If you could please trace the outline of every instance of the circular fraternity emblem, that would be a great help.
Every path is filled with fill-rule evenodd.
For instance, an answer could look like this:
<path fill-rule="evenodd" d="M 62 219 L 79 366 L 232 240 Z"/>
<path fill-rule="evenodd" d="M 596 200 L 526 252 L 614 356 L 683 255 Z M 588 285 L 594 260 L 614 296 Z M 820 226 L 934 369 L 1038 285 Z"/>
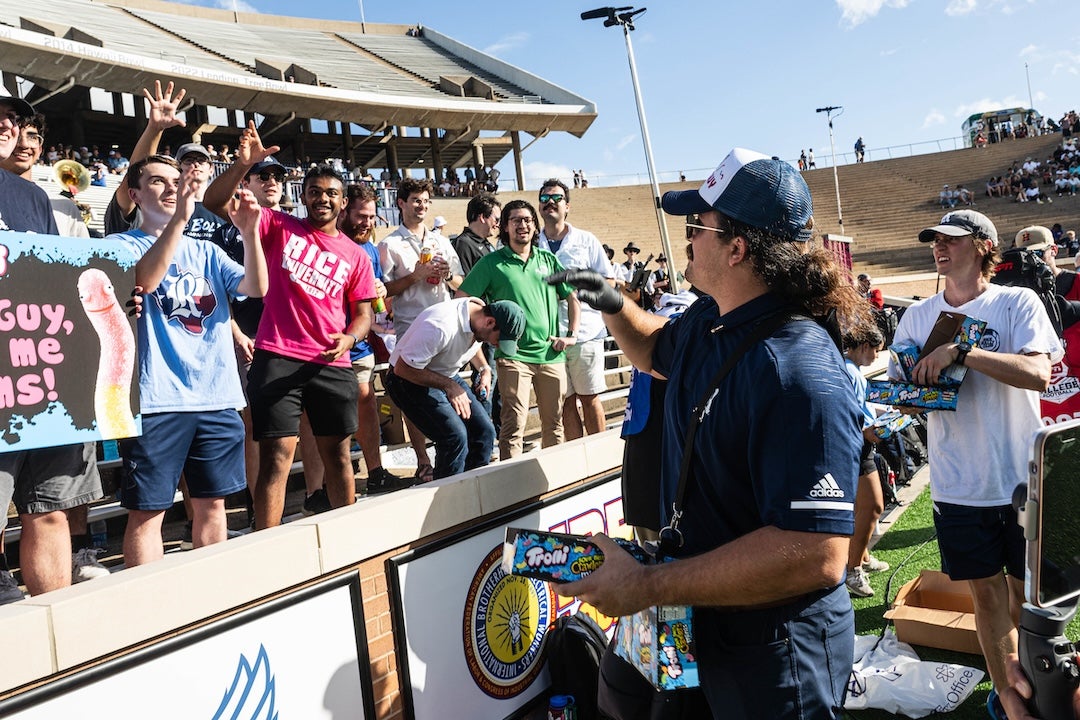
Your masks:
<path fill-rule="evenodd" d="M 474 575 L 467 594 L 463 620 L 463 642 L 467 666 L 474 681 L 485 694 L 500 699 L 514 697 L 526 689 L 535 679 L 541 668 L 541 652 L 550 620 L 554 597 L 547 584 L 541 581 L 507 574 L 501 569 L 502 549 L 501 543 L 485 557 Z"/>

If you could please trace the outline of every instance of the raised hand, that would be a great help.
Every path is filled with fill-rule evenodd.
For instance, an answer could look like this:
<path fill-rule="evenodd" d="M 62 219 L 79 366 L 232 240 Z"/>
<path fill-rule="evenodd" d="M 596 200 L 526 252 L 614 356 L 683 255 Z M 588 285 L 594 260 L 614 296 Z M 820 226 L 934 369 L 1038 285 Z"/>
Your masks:
<path fill-rule="evenodd" d="M 236 158 L 236 164 L 250 166 L 262 161 L 280 150 L 279 146 L 264 147 L 262 140 L 255 126 L 255 122 L 251 120 L 241 136 L 237 147 Z"/>
<path fill-rule="evenodd" d="M 148 100 L 150 109 L 148 119 L 148 125 L 160 131 L 176 126 L 184 127 L 187 123 L 176 114 L 186 93 L 186 89 L 180 89 L 173 98 L 174 83 L 170 80 L 163 91 L 159 80 L 155 80 L 153 95 L 145 87 L 143 91 L 144 97 Z"/>

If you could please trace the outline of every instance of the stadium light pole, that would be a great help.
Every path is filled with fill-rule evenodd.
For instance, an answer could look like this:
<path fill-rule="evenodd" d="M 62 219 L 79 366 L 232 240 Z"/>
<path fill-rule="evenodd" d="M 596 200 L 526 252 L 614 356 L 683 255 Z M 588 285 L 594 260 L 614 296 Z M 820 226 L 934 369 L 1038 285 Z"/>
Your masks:
<path fill-rule="evenodd" d="M 831 151 L 835 191 L 836 195 L 838 218 L 840 229 L 843 230 L 843 222 L 838 175 L 836 160 L 832 113 L 838 110 L 843 111 L 842 106 L 829 106 L 821 108 L 817 108 L 816 113 L 827 113 Z"/>
<path fill-rule="evenodd" d="M 632 81 L 648 170 L 654 198 L 654 202 L 663 253 L 669 258 L 674 258 L 661 203 L 659 187 L 643 103 L 631 41 L 630 32 L 635 29 L 634 18 L 645 12 L 647 8 L 636 9 L 628 7 L 603 7 L 581 13 L 581 20 L 588 20 L 604 18 L 604 27 L 619 26 L 623 29 Z M 673 273 L 669 276 L 672 292 L 679 293 L 678 273 Z"/>

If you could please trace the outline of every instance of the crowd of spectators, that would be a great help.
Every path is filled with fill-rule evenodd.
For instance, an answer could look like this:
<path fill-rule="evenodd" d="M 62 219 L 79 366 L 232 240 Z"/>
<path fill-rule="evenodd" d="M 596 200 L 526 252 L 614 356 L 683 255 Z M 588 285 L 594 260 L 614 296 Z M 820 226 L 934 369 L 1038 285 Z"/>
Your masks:
<path fill-rule="evenodd" d="M 211 256 L 224 263 L 214 244 L 230 257 L 220 290 L 223 298 L 237 294 L 257 300 L 260 293 L 268 293 L 262 307 L 289 308 L 280 318 L 304 315 L 307 306 L 298 302 L 310 293 L 284 298 L 272 298 L 256 261 L 250 259 L 253 248 L 244 237 L 261 237 L 265 253 L 281 252 L 273 236 L 279 225 L 295 235 L 299 232 L 313 244 L 325 235 L 333 240 L 335 258 L 368 260 L 351 264 L 349 272 L 367 277 L 349 283 L 348 303 L 328 295 L 324 304 L 334 305 L 346 321 L 344 326 L 336 315 L 326 326 L 334 345 L 319 357 L 333 357 L 332 366 L 342 365 L 347 382 L 338 378 L 315 390 L 301 391 L 320 393 L 320 417 L 300 420 L 298 430 L 303 445 L 306 422 L 312 431 L 318 452 L 305 452 L 305 481 L 321 472 L 314 488 L 309 481 L 304 506 L 305 515 L 354 502 L 353 470 L 346 461 L 345 483 L 337 477 L 338 446 L 347 450 L 356 426 L 375 432 L 375 443 L 364 443 L 359 430 L 355 436 L 363 448 L 368 477 L 356 476 L 360 493 L 388 492 L 458 471 L 456 463 L 446 461 L 450 438 L 431 422 L 430 413 L 416 414 L 416 407 L 402 406 L 406 419 L 423 423 L 426 434 L 408 422 L 417 446 L 418 469 L 414 477 L 399 477 L 382 468 L 378 450 L 380 422 L 371 402 L 363 403 L 364 393 L 342 391 L 344 385 L 374 385 L 375 357 L 383 362 L 406 335 L 409 321 L 410 294 L 432 295 L 427 305 L 455 302 L 454 294 L 461 283 L 475 272 L 464 271 L 456 253 L 461 244 L 445 230 L 445 220 L 426 221 L 426 211 L 438 186 L 449 196 L 473 194 L 469 205 L 470 223 L 466 231 L 474 235 L 484 255 L 500 252 L 509 264 L 521 261 L 521 248 L 510 251 L 509 235 L 512 225 L 525 249 L 534 248 L 542 238 L 537 208 L 541 208 L 550 234 L 551 250 L 538 251 L 525 262 L 543 262 L 548 270 L 534 277 L 535 283 L 520 297 L 510 296 L 521 303 L 533 333 L 521 339 L 521 350 L 516 343 L 499 342 L 498 330 L 504 330 L 502 340 L 510 340 L 510 326 L 520 335 L 522 310 L 500 305 L 494 315 L 476 308 L 504 300 L 497 270 L 477 259 L 474 263 L 486 271 L 490 287 L 474 289 L 470 315 L 477 338 L 493 336 L 503 355 L 477 352 L 474 345 L 472 384 L 453 381 L 454 387 L 482 397 L 471 409 L 491 416 L 477 447 L 470 436 L 467 467 L 484 465 L 492 458 L 493 425 L 501 428 L 499 456 L 502 460 L 528 449 L 523 437 L 529 404 L 527 391 L 518 399 L 510 386 L 515 374 L 528 375 L 524 370 L 562 379 L 550 385 L 556 392 L 546 394 L 541 413 L 544 424 L 544 446 L 563 441 L 562 417 L 566 412 L 578 416 L 576 404 L 564 411 L 563 403 L 575 393 L 582 400 L 586 432 L 603 430 L 603 419 L 593 423 L 584 401 L 595 386 L 584 385 L 586 374 L 594 370 L 601 383 L 595 388 L 604 389 L 602 345 L 586 371 L 578 370 L 571 390 L 562 369 L 576 341 L 578 314 L 576 301 L 567 287 L 556 291 L 545 284 L 542 278 L 563 268 L 555 254 L 561 243 L 567 258 L 577 257 L 569 250 L 592 243 L 606 267 L 611 268 L 596 238 L 554 221 L 565 218 L 571 193 L 561 181 L 551 180 L 540 195 L 538 207 L 519 200 L 502 213 L 494 194 L 500 172 L 492 167 L 466 170 L 462 178 L 449 167 L 437 186 L 429 180 L 418 180 L 385 170 L 376 179 L 370 172 L 349 166 L 340 160 L 308 165 L 307 157 L 299 167 L 288 168 L 268 154 L 278 148 L 263 148 L 253 125 L 245 132 L 234 154 L 227 145 L 184 143 L 176 152 L 160 143 L 163 131 L 178 125 L 174 114 L 184 93 L 172 96 L 173 85 L 164 90 L 158 85 L 155 93 L 146 93 L 151 109 L 148 125 L 128 160 L 116 146 L 103 158 L 97 146 L 75 148 L 54 146 L 49 153 L 41 153 L 46 164 L 68 159 L 85 164 L 95 181 L 111 172 L 124 175 L 106 214 L 106 231 L 122 241 L 139 244 L 138 251 L 146 253 L 137 268 L 136 276 L 157 289 L 142 297 L 145 316 L 140 321 L 140 334 L 146 333 L 147 322 L 157 326 L 155 298 L 168 291 L 171 276 L 160 277 L 160 268 L 168 268 L 172 252 Z M 246 473 L 233 461 L 218 463 L 216 469 L 185 472 L 186 482 L 179 477 L 168 478 L 170 469 L 155 469 L 167 445 L 170 462 L 183 460 L 187 444 L 155 441 L 148 429 L 143 440 L 121 441 L 120 453 L 126 468 L 141 451 L 139 491 L 117 493 L 130 516 L 124 542 L 124 563 L 130 567 L 162 556 L 161 518 L 178 488 L 195 502 L 190 512 L 182 550 L 227 539 L 222 503 L 224 495 L 247 485 L 250 518 L 253 530 L 278 524 L 283 510 L 283 474 L 292 462 L 296 433 L 268 427 L 269 417 L 284 428 L 292 427 L 285 417 L 266 412 L 267 396 L 260 385 L 243 388 L 251 406 L 252 430 L 246 439 L 221 423 L 199 431 L 223 433 L 242 445 L 249 465 L 256 472 Z M 233 307 L 230 320 L 229 303 L 223 305 L 225 316 L 212 322 L 234 325 L 229 345 L 235 344 L 239 376 L 256 376 L 255 366 L 265 375 L 271 360 L 260 361 L 260 351 L 268 347 L 262 339 L 267 322 L 265 315 L 256 327 L 241 328 L 239 306 Z M 85 528 L 77 532 L 72 522 L 71 548 L 86 560 L 73 564 L 71 578 L 58 578 L 55 584 L 26 583 L 30 594 L 39 594 L 71 582 L 105 575 L 108 571 L 98 563 L 93 547 L 89 547 Z M 240 385 L 229 384 L 229 394 L 207 393 L 206 388 L 188 380 L 199 372 L 201 351 L 186 354 L 181 382 L 198 402 L 216 401 L 224 415 L 234 416 L 233 409 L 246 404 L 233 396 Z M 378 202 L 396 206 L 401 218 L 396 245 L 389 237 L 376 244 L 373 237 Z M 148 375 L 140 370 L 140 392 L 146 428 L 174 421 L 157 411 L 146 395 Z M 0 564 L 0 605 L 24 597 L 5 564 Z M 307 208 L 306 217 L 301 220 L 288 213 L 284 204 L 288 182 L 296 177 L 303 185 L 295 199 Z M 428 383 L 424 368 L 398 367 L 399 375 L 421 388 Z M 25 579 L 37 564 L 33 548 L 24 544 L 20 565 Z M 168 337 L 152 337 L 149 348 L 139 350 L 152 360 L 158 354 L 156 342 L 168 356 Z M 19 125 L 40 144 L 44 136 L 43 120 L 38 128 L 22 117 Z M 326 439 L 328 411 L 333 415 L 334 431 L 344 433 L 332 449 Z M 441 405 L 445 400 L 441 384 L 430 391 L 420 390 L 406 397 L 429 395 Z M 424 442 L 424 434 L 436 442 L 436 466 L 432 468 Z M 548 292 L 549 308 L 536 307 L 530 292 Z M 175 209 L 163 201 L 167 192 L 159 189 L 174 180 Z M 499 410 L 494 371 L 497 367 L 501 378 L 503 411 Z M 534 352 L 520 363 L 508 360 L 505 352 Z M 557 312 L 560 297 L 573 307 L 569 312 Z M 282 269 L 283 262 L 267 258 L 266 267 Z M 414 362 L 424 354 L 411 349 L 407 361 Z M 394 382 L 394 360 L 383 381 Z M 366 380 L 360 380 L 359 362 L 367 369 Z M 599 337 L 606 334 L 601 322 L 593 334 Z M 459 403 L 453 402 L 449 414 L 460 413 Z M 78 508 L 85 526 L 86 503 Z M 362 347 L 369 348 L 366 357 L 357 356 Z M 145 499 L 152 490 L 155 494 L 149 506 Z M 208 483 L 214 487 L 211 495 L 204 495 Z M 213 342 L 217 352 L 221 337 L 215 336 Z M 320 361 L 305 359 L 303 363 L 318 365 Z M 238 418 L 232 418 L 237 429 L 243 424 Z M 265 332 L 272 342 L 276 330 Z M 315 460 L 321 460 L 322 470 L 317 472 Z M 153 180 L 152 187 L 145 185 L 147 176 Z M 577 187 L 585 186 L 579 173 Z M 313 410 L 304 402 L 305 414 Z M 252 450 L 251 445 L 271 447 Z M 187 483 L 195 483 L 189 495 Z M 132 173 L 124 173 L 130 163 Z M 512 209 L 525 219 L 512 215 Z M 352 407 L 342 412 L 339 406 Z M 380 346 L 386 353 L 379 357 Z M 339 408 L 329 411 L 328 404 Z M 468 349 L 469 341 L 459 351 Z M 149 442 L 157 448 L 151 452 Z"/>

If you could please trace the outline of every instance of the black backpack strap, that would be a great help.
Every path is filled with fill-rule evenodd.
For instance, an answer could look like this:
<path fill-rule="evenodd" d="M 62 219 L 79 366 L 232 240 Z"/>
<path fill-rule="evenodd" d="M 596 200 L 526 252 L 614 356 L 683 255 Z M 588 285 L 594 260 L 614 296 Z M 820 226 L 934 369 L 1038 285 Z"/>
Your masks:
<path fill-rule="evenodd" d="M 691 418 L 684 436 L 684 449 L 681 462 L 679 479 L 672 507 L 672 514 L 668 524 L 660 533 L 659 549 L 662 553 L 670 555 L 683 544 L 683 537 L 678 528 L 683 512 L 683 504 L 691 468 L 694 445 L 698 427 L 703 419 L 710 400 L 724 379 L 752 347 L 790 322 L 796 319 L 811 319 L 804 314 L 789 310 L 784 310 L 762 319 L 731 353 L 709 383 L 699 400 L 692 410 Z"/>

